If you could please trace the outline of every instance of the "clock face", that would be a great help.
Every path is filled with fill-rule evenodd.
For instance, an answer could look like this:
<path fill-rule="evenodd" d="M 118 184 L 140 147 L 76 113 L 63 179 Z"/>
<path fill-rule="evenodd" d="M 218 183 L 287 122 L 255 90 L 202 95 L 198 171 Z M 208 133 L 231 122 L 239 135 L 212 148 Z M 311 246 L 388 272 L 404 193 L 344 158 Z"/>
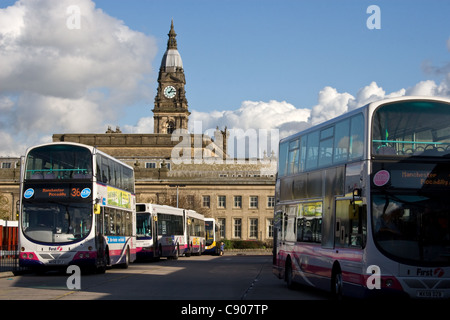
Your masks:
<path fill-rule="evenodd" d="M 172 86 L 167 86 L 166 88 L 165 86 L 164 93 L 165 97 L 170 98 L 170 99 L 174 97 L 175 97 L 176 93 L 176 89 Z"/>

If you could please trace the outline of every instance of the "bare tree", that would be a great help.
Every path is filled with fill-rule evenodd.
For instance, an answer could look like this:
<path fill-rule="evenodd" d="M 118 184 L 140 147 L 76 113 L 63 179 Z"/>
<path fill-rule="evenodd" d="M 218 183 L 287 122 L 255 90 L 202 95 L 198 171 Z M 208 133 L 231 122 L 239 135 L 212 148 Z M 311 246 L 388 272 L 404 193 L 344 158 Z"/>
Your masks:
<path fill-rule="evenodd" d="M 11 219 L 10 218 L 10 213 L 9 200 L 5 195 L 0 193 L 0 219 L 7 220 Z"/>

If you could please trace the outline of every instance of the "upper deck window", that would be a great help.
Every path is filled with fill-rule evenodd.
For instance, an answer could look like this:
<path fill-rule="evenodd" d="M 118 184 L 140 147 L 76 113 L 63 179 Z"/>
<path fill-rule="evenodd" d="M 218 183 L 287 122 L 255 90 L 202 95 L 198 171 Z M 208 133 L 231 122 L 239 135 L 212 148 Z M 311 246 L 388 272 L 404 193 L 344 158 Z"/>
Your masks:
<path fill-rule="evenodd" d="M 372 139 L 372 155 L 405 156 L 442 156 L 450 154 L 450 105 L 446 103 L 429 101 L 421 101 L 413 100 L 383 105 L 376 110 L 373 116 Z"/>
<path fill-rule="evenodd" d="M 92 157 L 91 152 L 87 149 L 79 146 L 69 145 L 46 145 L 48 146 L 38 147 L 29 152 L 26 161 L 26 174 L 25 179 L 80 179 L 92 177 Z"/>
<path fill-rule="evenodd" d="M 303 135 L 294 137 L 290 140 L 286 140 L 280 143 L 279 152 L 278 175 L 280 177 L 318 169 L 337 164 L 342 164 L 347 162 L 356 161 L 362 158 L 364 149 L 364 136 L 365 128 L 363 115 L 359 113 L 343 120 L 338 121 L 324 128 L 319 128 Z"/>

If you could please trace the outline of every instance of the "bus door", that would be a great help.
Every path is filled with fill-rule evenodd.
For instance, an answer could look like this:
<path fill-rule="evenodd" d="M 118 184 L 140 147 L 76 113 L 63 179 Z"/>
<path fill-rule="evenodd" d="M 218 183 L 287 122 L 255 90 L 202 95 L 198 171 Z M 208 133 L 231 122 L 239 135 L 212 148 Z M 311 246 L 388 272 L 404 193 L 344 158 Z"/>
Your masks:
<path fill-rule="evenodd" d="M 366 205 L 363 204 L 361 200 L 343 199 L 336 199 L 335 212 L 335 242 L 334 240 L 335 247 L 352 247 L 354 248 L 363 247 L 365 243 L 366 227 Z"/>
<path fill-rule="evenodd" d="M 282 207 L 282 209 L 280 210 L 275 211 L 274 220 L 274 236 L 273 234 L 274 239 L 273 262 L 274 265 L 280 266 L 279 253 L 280 249 L 283 244 L 284 237 L 283 236 L 283 231 L 284 219 L 287 219 Z"/>
<path fill-rule="evenodd" d="M 100 264 L 102 267 L 108 264 L 105 257 L 106 245 L 104 227 L 104 208 L 97 204 L 94 206 L 95 232 L 95 242 L 97 250 L 97 264 Z"/>
<path fill-rule="evenodd" d="M 158 218 L 157 214 L 152 214 L 154 215 L 151 215 L 151 221 L 153 240 L 153 248 L 154 256 L 155 258 L 159 258 L 162 254 L 159 244 L 158 224 Z"/>

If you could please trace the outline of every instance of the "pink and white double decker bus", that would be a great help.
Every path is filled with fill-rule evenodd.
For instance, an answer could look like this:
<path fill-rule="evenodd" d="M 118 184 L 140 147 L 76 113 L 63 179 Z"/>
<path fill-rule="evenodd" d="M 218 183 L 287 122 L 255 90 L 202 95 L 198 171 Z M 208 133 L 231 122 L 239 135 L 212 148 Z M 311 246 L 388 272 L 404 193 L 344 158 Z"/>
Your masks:
<path fill-rule="evenodd" d="M 433 299 L 450 298 L 450 99 L 430 97 L 402 97 L 374 102 L 281 140 L 279 150 L 279 164 L 276 185 L 276 205 L 274 215 L 274 243 L 273 272 L 290 286 L 295 282 L 330 291 L 339 297 L 343 295 L 362 297 L 377 295 L 393 295 Z"/>
<path fill-rule="evenodd" d="M 74 265 L 103 272 L 108 266 L 119 265 L 126 267 L 136 258 L 134 173 L 133 168 L 91 146 L 74 143 L 61 142 L 35 146 L 28 149 L 21 167 L 21 188 L 19 234 L 19 266 L 43 271 L 48 268 L 59 268 Z"/>

